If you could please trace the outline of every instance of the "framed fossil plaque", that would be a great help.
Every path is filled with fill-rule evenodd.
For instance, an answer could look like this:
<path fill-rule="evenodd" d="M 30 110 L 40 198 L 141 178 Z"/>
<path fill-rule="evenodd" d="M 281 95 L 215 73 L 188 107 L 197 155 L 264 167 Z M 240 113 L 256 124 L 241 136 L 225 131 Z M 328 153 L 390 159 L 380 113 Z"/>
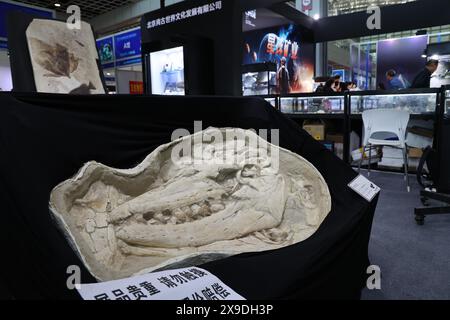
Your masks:
<path fill-rule="evenodd" d="M 100 75 L 99 68 L 97 63 L 98 57 L 94 36 L 90 25 L 85 22 L 81 22 L 81 29 L 69 29 L 65 23 L 60 21 L 37 19 L 33 19 L 26 31 L 26 35 L 34 76 L 36 88 L 37 92 L 71 94 L 104 94 L 105 90 Z"/>

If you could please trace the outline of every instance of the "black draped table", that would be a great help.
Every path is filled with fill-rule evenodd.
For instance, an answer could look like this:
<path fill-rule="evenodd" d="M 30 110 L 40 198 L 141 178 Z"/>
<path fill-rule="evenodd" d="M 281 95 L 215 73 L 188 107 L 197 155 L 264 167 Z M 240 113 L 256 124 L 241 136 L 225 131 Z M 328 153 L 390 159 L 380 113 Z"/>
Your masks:
<path fill-rule="evenodd" d="M 2 250 L 0 282 L 3 286 L 3 294 L 9 297 L 36 299 L 46 298 L 67 299 L 80 299 L 76 291 L 67 290 L 67 267 L 71 265 L 83 265 L 51 218 L 48 207 L 49 195 L 53 187 L 72 176 L 87 162 L 93 160 L 115 168 L 131 168 L 139 163 L 158 146 L 170 141 L 172 132 L 178 128 L 186 128 L 193 134 L 194 121 L 203 121 L 203 127 L 231 127 L 280 130 L 280 146 L 297 153 L 307 159 L 321 172 L 329 187 L 332 198 L 332 210 L 317 232 L 307 240 L 292 246 L 273 251 L 238 255 L 202 265 L 247 299 L 357 299 L 368 277 L 366 270 L 369 264 L 368 245 L 377 198 L 370 204 L 346 186 L 358 175 L 350 167 L 313 139 L 296 124 L 274 109 L 261 98 L 208 97 L 108 96 L 73 96 L 44 94 L 0 93 L 0 178 L 1 216 L 0 231 Z M 82 283 L 91 283 L 96 281 L 82 266 Z"/>

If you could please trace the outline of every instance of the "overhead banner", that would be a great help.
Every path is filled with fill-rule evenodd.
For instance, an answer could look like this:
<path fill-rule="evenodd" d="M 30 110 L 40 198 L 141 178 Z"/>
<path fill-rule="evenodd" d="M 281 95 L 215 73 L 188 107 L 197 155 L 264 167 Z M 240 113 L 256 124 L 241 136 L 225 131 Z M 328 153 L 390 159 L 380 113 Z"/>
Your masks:
<path fill-rule="evenodd" d="M 222 0 L 218 1 L 213 1 L 209 3 L 202 5 L 193 7 L 187 10 L 178 12 L 167 16 L 160 17 L 156 19 L 148 21 L 147 24 L 147 29 L 151 29 L 163 26 L 180 21 L 193 18 L 195 17 L 213 13 L 222 10 L 223 6 Z"/>
<path fill-rule="evenodd" d="M 308 92 L 313 92 L 314 74 L 314 44 L 302 41 L 302 34 L 296 25 L 286 25 L 278 27 L 248 32 L 244 33 L 244 45 L 243 64 L 250 64 L 268 62 L 273 62 L 277 64 L 276 82 L 277 84 L 277 93 L 282 94 Z"/>
<path fill-rule="evenodd" d="M 400 85 L 408 88 L 412 83 L 416 75 L 425 67 L 426 59 L 422 57 L 427 47 L 428 39 L 427 35 L 385 40 L 378 42 L 377 55 L 377 83 L 384 85 L 386 89 L 397 89 Z M 386 74 L 390 70 L 394 71 L 396 75 L 395 79 L 391 81 L 387 79 Z"/>

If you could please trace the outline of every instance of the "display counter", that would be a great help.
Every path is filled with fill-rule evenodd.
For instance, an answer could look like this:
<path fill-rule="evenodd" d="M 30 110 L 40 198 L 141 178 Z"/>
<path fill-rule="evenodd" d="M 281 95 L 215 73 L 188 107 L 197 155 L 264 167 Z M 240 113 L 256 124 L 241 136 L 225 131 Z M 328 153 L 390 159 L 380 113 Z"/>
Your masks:
<path fill-rule="evenodd" d="M 284 96 L 280 98 L 280 111 L 292 115 L 325 115 L 329 114 L 336 115 L 345 115 L 345 110 L 346 98 L 344 94 L 337 94 L 325 95 L 310 93 L 312 94 L 307 94 Z"/>
<path fill-rule="evenodd" d="M 361 115 L 364 111 L 376 109 L 395 109 L 406 110 L 411 113 L 412 118 L 426 118 L 433 117 L 435 114 L 437 105 L 439 104 L 439 97 L 440 89 L 407 89 L 409 90 L 386 91 L 369 91 L 351 92 L 349 95 L 350 99 L 349 100 L 350 105 L 349 109 L 351 115 Z"/>
<path fill-rule="evenodd" d="M 278 96 L 265 96 L 267 97 L 263 97 L 266 101 L 270 103 L 274 108 L 279 109 L 278 100 Z"/>
<path fill-rule="evenodd" d="M 410 111 L 412 115 L 419 116 L 427 116 L 434 115 L 436 111 L 436 107 L 439 103 L 439 95 L 442 89 L 409 89 L 398 91 L 358 91 L 345 93 L 327 94 L 306 93 L 283 96 L 279 97 L 280 112 L 290 115 L 336 115 L 342 114 L 355 115 L 360 115 L 365 111 L 375 109 L 400 109 Z M 447 97 L 450 97 L 450 91 L 447 91 Z"/>
<path fill-rule="evenodd" d="M 272 63 L 259 63 L 257 64 L 244 65 L 242 68 L 242 81 L 243 89 L 242 87 L 243 96 L 260 96 L 276 94 L 277 90 L 276 79 L 276 64 Z"/>
<path fill-rule="evenodd" d="M 329 143 L 327 136 L 338 137 L 337 141 L 344 143 L 344 152 L 341 157 L 348 163 L 352 162 L 351 152 L 360 147 L 363 130 L 362 113 L 367 110 L 380 109 L 395 109 L 406 110 L 411 113 L 411 126 L 416 126 L 419 122 L 422 126 L 426 121 L 430 132 L 435 129 L 429 123 L 436 120 L 436 112 L 441 103 L 441 96 L 445 94 L 445 113 L 450 115 L 450 88 L 442 88 L 418 89 L 410 89 L 398 91 L 359 91 L 331 94 L 318 94 L 314 93 L 298 94 L 292 94 L 278 98 L 279 110 L 301 125 L 315 120 L 324 124 L 331 135 L 325 134 L 323 143 Z"/>
<path fill-rule="evenodd" d="M 278 95 L 254 95 L 250 96 L 245 96 L 248 98 L 256 98 L 263 99 L 267 102 L 274 108 L 278 110 L 280 109 L 279 104 L 280 103 Z"/>

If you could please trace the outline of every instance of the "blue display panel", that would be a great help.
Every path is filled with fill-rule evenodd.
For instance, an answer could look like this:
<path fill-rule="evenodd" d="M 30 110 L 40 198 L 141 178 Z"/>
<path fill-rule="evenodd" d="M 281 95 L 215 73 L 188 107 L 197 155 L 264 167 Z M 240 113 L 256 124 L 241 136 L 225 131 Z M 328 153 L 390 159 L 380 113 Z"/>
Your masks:
<path fill-rule="evenodd" d="M 7 39 L 6 20 L 7 16 L 9 12 L 16 11 L 20 11 L 26 13 L 40 16 L 44 18 L 53 18 L 54 11 L 46 9 L 40 9 L 36 8 L 5 1 L 0 1 L 0 38 Z"/>
<path fill-rule="evenodd" d="M 114 36 L 115 56 L 116 60 L 128 58 L 139 55 L 141 55 L 141 34 L 140 27 L 136 29 L 132 30 Z"/>
<path fill-rule="evenodd" d="M 97 40 L 97 45 L 99 57 L 101 64 L 109 64 L 114 62 L 114 54 L 113 37 L 107 37 L 109 38 L 104 38 Z"/>
<path fill-rule="evenodd" d="M 116 66 L 124 66 L 136 64 L 141 64 L 141 57 L 137 57 L 135 58 L 129 59 L 118 61 L 116 62 Z"/>
<path fill-rule="evenodd" d="M 124 66 L 134 64 L 141 64 L 141 32 L 140 28 L 136 28 L 130 30 L 99 39 L 96 42 L 100 59 L 104 69 L 113 68 L 117 66 Z"/>

